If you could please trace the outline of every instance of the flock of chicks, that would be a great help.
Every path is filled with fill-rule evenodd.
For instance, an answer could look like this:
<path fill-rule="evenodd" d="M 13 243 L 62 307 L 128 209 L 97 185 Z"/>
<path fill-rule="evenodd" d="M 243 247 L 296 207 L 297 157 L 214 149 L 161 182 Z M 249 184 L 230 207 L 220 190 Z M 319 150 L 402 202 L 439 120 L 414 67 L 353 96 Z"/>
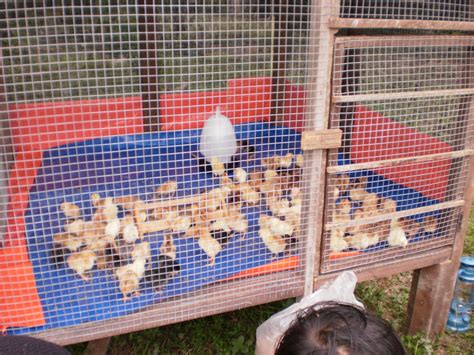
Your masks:
<path fill-rule="evenodd" d="M 372 223 L 364 223 L 364 219 L 381 216 L 388 216 L 397 212 L 397 204 L 395 200 L 388 198 L 380 197 L 376 194 L 367 192 L 367 177 L 357 177 L 351 181 L 347 174 L 342 174 L 337 177 L 335 184 L 334 197 L 335 204 L 332 215 L 332 223 L 336 225 L 330 230 L 330 249 L 334 252 L 340 252 L 346 249 L 353 248 L 359 250 L 368 248 L 375 245 L 381 241 L 386 240 L 391 247 L 401 246 L 405 247 L 410 239 L 421 233 L 434 233 L 437 229 L 437 219 L 432 216 L 426 216 L 421 223 L 407 217 L 386 219 Z"/>
<path fill-rule="evenodd" d="M 262 159 L 262 167 L 249 171 L 239 168 L 233 169 L 233 179 L 228 176 L 224 165 L 217 158 L 211 161 L 212 174 L 220 178 L 220 186 L 200 194 L 180 199 L 173 198 L 178 188 L 178 182 L 171 180 L 164 183 L 155 190 L 155 202 L 146 203 L 135 196 L 111 197 L 102 198 L 99 194 L 91 194 L 91 200 L 95 210 L 90 221 L 85 221 L 78 206 L 69 202 L 63 202 L 60 207 L 67 220 L 63 232 L 53 236 L 52 258 L 55 264 L 64 262 L 84 280 L 88 282 L 90 273 L 94 266 L 102 270 L 112 270 L 119 283 L 119 287 L 126 301 L 130 295 L 138 295 L 141 279 L 151 283 L 153 288 L 159 291 L 181 271 L 176 258 L 176 248 L 174 238 L 194 238 L 208 257 L 210 267 L 215 264 L 215 258 L 235 235 L 240 234 L 244 239 L 248 228 L 248 222 L 241 210 L 244 205 L 251 206 L 260 204 L 263 197 L 272 215 L 262 214 L 259 219 L 261 239 L 274 256 L 288 250 L 288 246 L 296 240 L 300 228 L 301 212 L 301 195 L 298 187 L 303 162 L 302 156 L 290 154 L 283 156 L 274 156 Z M 158 258 L 154 259 L 145 234 L 164 231 L 163 241 L 160 245 Z"/>

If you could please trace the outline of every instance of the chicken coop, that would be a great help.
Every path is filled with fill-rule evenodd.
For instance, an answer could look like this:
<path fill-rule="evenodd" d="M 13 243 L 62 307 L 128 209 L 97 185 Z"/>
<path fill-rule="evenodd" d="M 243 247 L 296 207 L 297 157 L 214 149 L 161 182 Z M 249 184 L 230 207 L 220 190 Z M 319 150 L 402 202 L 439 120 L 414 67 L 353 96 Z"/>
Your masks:
<path fill-rule="evenodd" d="M 28 334 L 64 345 L 112 336 L 310 293 L 314 288 L 345 270 L 354 270 L 362 281 L 405 271 L 415 271 L 409 309 L 409 329 L 435 332 L 444 327 L 472 201 L 474 150 L 474 35 L 474 4 L 468 0 L 427 1 L 417 0 L 307 0 L 289 1 L 205 0 L 184 2 L 173 0 L 4 0 L 0 5 L 0 122 L 0 328 L 8 334 Z"/>

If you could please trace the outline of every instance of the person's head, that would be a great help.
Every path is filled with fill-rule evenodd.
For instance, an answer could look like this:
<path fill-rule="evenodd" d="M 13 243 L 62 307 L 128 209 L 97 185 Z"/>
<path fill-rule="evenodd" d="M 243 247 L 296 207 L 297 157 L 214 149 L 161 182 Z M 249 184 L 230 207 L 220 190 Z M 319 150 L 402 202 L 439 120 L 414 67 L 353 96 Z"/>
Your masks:
<path fill-rule="evenodd" d="M 276 350 L 275 355 L 332 354 L 336 355 L 355 354 L 407 354 L 405 349 L 400 339 L 394 332 L 391 326 L 384 320 L 367 312 L 361 308 L 351 305 L 329 302 L 318 304 L 301 312 L 296 319 L 282 336 Z"/>

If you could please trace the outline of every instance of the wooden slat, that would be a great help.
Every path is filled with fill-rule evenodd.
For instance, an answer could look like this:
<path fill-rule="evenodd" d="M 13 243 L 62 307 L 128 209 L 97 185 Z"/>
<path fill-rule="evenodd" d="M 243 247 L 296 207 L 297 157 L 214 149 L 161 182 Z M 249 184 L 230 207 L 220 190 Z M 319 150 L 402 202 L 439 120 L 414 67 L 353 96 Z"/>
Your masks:
<path fill-rule="evenodd" d="M 416 29 L 427 30 L 441 30 L 464 31 L 474 31 L 474 22 L 452 21 L 441 21 L 419 20 L 407 20 L 385 19 L 363 19 L 341 18 L 331 17 L 329 20 L 329 24 L 330 28 L 337 29 L 349 28 L 350 29 L 408 29 L 412 30 Z"/>
<path fill-rule="evenodd" d="M 338 129 L 327 129 L 329 130 L 309 131 L 303 131 L 301 141 L 301 146 L 302 150 L 307 151 L 321 149 L 333 149 L 341 147 L 342 135 L 342 130 Z"/>
<path fill-rule="evenodd" d="M 336 30 L 329 30 L 328 25 L 328 19 L 333 11 L 339 12 L 339 0 L 324 0 L 322 1 L 313 1 L 311 5 L 311 11 L 309 35 L 309 48 L 312 48 L 307 59 L 308 69 L 308 76 L 311 80 L 307 84 L 307 90 L 309 94 L 306 100 L 305 131 L 326 130 L 329 125 L 333 53 Z M 305 162 L 303 175 L 312 177 L 306 180 L 302 186 L 303 196 L 307 196 L 304 200 L 302 211 L 302 216 L 308 216 L 308 222 L 303 231 L 302 239 L 306 244 L 305 259 L 303 265 L 305 269 L 305 295 L 311 294 L 313 290 L 313 277 L 319 272 L 321 256 L 320 248 L 323 232 L 325 188 L 326 179 L 325 174 L 327 159 L 327 153 L 323 150 L 305 151 Z"/>
<path fill-rule="evenodd" d="M 348 222 L 328 223 L 325 225 L 325 229 L 329 230 L 340 227 L 349 227 L 370 224 L 392 219 L 405 217 L 418 214 L 436 211 L 451 208 L 461 207 L 465 205 L 465 200 L 456 200 L 458 201 L 453 201 L 441 203 L 429 206 L 405 210 L 373 217 L 368 217 L 363 219 L 357 220 L 352 220 Z"/>
<path fill-rule="evenodd" d="M 445 153 L 430 154 L 426 155 L 413 157 L 399 158 L 372 162 L 351 164 L 345 165 L 327 167 L 327 171 L 329 174 L 333 174 L 352 171 L 370 169 L 380 168 L 384 167 L 397 165 L 402 164 L 407 164 L 419 162 L 432 161 L 461 158 L 469 156 L 474 155 L 474 149 L 468 149 L 464 150 Z"/>
<path fill-rule="evenodd" d="M 394 100 L 399 99 L 425 98 L 438 97 L 449 96 L 474 95 L 474 88 L 466 88 L 464 89 L 457 89 L 435 90 L 400 92 L 381 93 L 365 94 L 345 95 L 333 96 L 332 102 L 336 104 L 341 103 L 347 103 L 369 101 Z"/>
<path fill-rule="evenodd" d="M 383 261 L 368 265 L 351 268 L 351 271 L 356 273 L 359 282 L 388 277 L 395 274 L 415 270 L 413 269 L 426 267 L 440 263 L 445 262 L 449 259 L 453 247 L 445 247 L 422 252 L 402 258 L 399 258 L 391 262 Z M 315 289 L 324 283 L 336 277 L 336 276 L 343 271 L 336 271 L 314 278 Z"/>
<path fill-rule="evenodd" d="M 425 36 L 408 36 L 352 36 L 336 37 L 336 48 L 339 49 L 351 48 L 355 49 L 359 48 L 388 47 L 440 47 L 469 47 L 474 45 L 474 37 L 466 35 L 447 35 Z"/>
<path fill-rule="evenodd" d="M 184 321 L 271 302 L 292 297 L 301 296 L 303 292 L 303 287 L 281 287 L 288 284 L 288 280 L 292 280 L 293 284 L 304 284 L 300 271 L 288 271 L 263 276 L 212 285 L 195 292 L 159 303 L 141 311 L 118 318 L 104 321 L 87 323 L 77 326 L 60 328 L 37 333 L 29 334 L 32 336 L 50 341 L 60 345 L 65 345 L 113 336 Z"/>

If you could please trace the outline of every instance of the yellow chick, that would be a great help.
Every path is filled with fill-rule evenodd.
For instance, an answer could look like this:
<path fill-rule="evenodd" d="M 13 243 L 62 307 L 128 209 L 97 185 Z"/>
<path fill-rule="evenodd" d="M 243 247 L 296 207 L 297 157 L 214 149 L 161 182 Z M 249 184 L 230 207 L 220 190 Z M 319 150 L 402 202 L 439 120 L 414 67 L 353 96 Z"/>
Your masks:
<path fill-rule="evenodd" d="M 259 235 L 262 240 L 267 248 L 269 249 L 272 254 L 272 258 L 274 258 L 279 254 L 285 251 L 286 247 L 286 242 L 284 238 L 278 235 L 275 235 L 270 229 L 261 227 L 259 231 Z"/>
<path fill-rule="evenodd" d="M 145 272 L 146 259 L 141 257 L 137 257 L 133 262 L 133 263 L 128 264 L 117 269 L 116 270 L 116 275 L 119 280 L 123 275 L 129 271 L 133 271 L 138 278 L 139 281 L 143 276 Z"/>
<path fill-rule="evenodd" d="M 150 260 L 151 258 L 151 253 L 150 244 L 147 242 L 140 242 L 142 243 L 136 245 L 133 250 L 131 254 L 131 256 L 134 261 L 140 258 L 145 260 L 146 262 Z"/>
<path fill-rule="evenodd" d="M 407 246 L 408 242 L 405 231 L 403 229 L 400 225 L 398 220 L 394 218 L 391 222 L 391 227 L 389 235 L 387 239 L 389 245 L 394 247 L 398 246 L 402 246 L 403 247 Z"/>
<path fill-rule="evenodd" d="M 177 181 L 171 180 L 168 181 L 160 185 L 155 191 L 158 196 L 162 197 L 167 196 L 171 196 L 175 194 L 177 190 L 178 186 L 178 185 Z"/>
<path fill-rule="evenodd" d="M 275 170 L 271 169 L 269 169 L 264 172 L 264 179 L 265 183 L 274 183 L 278 174 Z"/>
<path fill-rule="evenodd" d="M 125 242 L 129 244 L 135 243 L 136 241 L 139 237 L 139 231 L 136 225 L 135 225 L 133 217 L 130 215 L 126 215 L 122 220 L 121 224 L 122 228 L 122 236 Z"/>
<path fill-rule="evenodd" d="M 378 196 L 374 193 L 368 193 L 364 198 L 362 202 L 362 207 L 363 213 L 365 218 L 377 216 L 379 214 L 378 203 Z"/>
<path fill-rule="evenodd" d="M 93 193 L 91 196 L 92 205 L 96 207 L 100 207 L 98 206 L 102 205 L 102 197 L 97 193 Z"/>
<path fill-rule="evenodd" d="M 248 222 L 245 218 L 243 214 L 237 214 L 239 215 L 228 216 L 231 218 L 228 218 L 227 223 L 229 227 L 233 230 L 238 233 L 244 234 L 247 233 L 248 226 Z"/>
<path fill-rule="evenodd" d="M 109 222 L 115 219 L 117 219 L 118 212 L 118 208 L 114 203 L 112 198 L 108 197 L 103 200 L 102 211 L 102 213 L 106 222 Z"/>
<path fill-rule="evenodd" d="M 274 216 L 284 216 L 288 214 L 289 212 L 290 205 L 290 201 L 288 199 L 284 198 L 284 199 L 273 201 L 275 200 L 267 200 L 267 204 L 270 210 Z"/>
<path fill-rule="evenodd" d="M 330 247 L 331 251 L 336 252 L 340 252 L 349 247 L 349 245 L 345 239 L 344 240 L 344 236 L 345 232 L 343 228 L 335 228 L 331 230 L 330 237 Z"/>
<path fill-rule="evenodd" d="M 284 156 L 282 156 L 278 157 L 278 167 L 281 168 L 288 169 L 291 165 L 293 161 L 293 155 L 292 153 L 288 153 Z"/>
<path fill-rule="evenodd" d="M 192 223 L 192 218 L 187 216 L 178 216 L 171 221 L 171 225 L 173 232 L 178 233 L 186 233 L 187 230 L 191 227 Z"/>
<path fill-rule="evenodd" d="M 74 235 L 66 233 L 60 233 L 53 236 L 53 242 L 56 244 L 62 245 L 63 246 L 72 252 L 74 252 L 78 250 L 83 244 L 83 242 L 82 238 L 76 237 Z"/>
<path fill-rule="evenodd" d="M 105 237 L 108 242 L 115 247 L 116 247 L 115 238 L 119 235 L 121 227 L 121 223 L 119 219 L 117 218 L 116 218 L 107 223 L 107 224 L 104 231 Z"/>
<path fill-rule="evenodd" d="M 225 173 L 225 167 L 223 163 L 217 157 L 213 157 L 211 160 L 211 164 L 212 172 L 214 176 L 223 176 Z"/>
<path fill-rule="evenodd" d="M 260 194 L 256 190 L 252 189 L 248 183 L 242 183 L 244 184 L 240 184 L 240 189 L 242 201 L 243 201 L 249 205 L 255 205 L 259 203 L 260 199 Z"/>
<path fill-rule="evenodd" d="M 230 232 L 231 230 L 231 229 L 224 218 L 219 218 L 221 219 L 218 219 L 210 225 L 209 230 L 212 231 L 217 231 L 222 230 L 226 232 Z"/>
<path fill-rule="evenodd" d="M 411 219 L 407 217 L 403 217 L 405 218 L 400 218 L 399 221 L 401 227 L 405 232 L 408 239 L 415 237 L 416 235 L 420 233 L 422 229 L 420 223 L 419 223 L 415 220 Z"/>
<path fill-rule="evenodd" d="M 62 211 L 67 218 L 76 219 L 77 219 L 81 216 L 81 212 L 79 207 L 77 205 L 67 202 L 63 202 L 60 206 L 61 211 Z"/>
<path fill-rule="evenodd" d="M 215 263 L 215 258 L 217 255 L 222 249 L 222 248 L 219 242 L 211 236 L 209 230 L 203 228 L 201 231 L 202 233 L 198 241 L 198 243 L 202 250 L 206 253 L 209 258 L 209 265 L 214 267 Z"/>
<path fill-rule="evenodd" d="M 282 236 L 289 236 L 293 235 L 294 231 L 294 227 L 290 224 L 285 221 L 283 221 L 278 218 L 271 218 L 268 225 L 270 230 L 274 235 Z"/>
<path fill-rule="evenodd" d="M 349 177 L 346 173 L 342 173 L 336 177 L 335 183 L 334 196 L 337 199 L 340 195 L 345 193 L 349 188 L 350 183 L 350 179 Z"/>
<path fill-rule="evenodd" d="M 175 260 L 176 258 L 176 251 L 177 249 L 174 243 L 172 235 L 165 235 L 162 243 L 159 250 L 160 250 L 160 255 L 164 255 L 169 257 L 170 259 Z"/>
<path fill-rule="evenodd" d="M 423 219 L 422 226 L 425 232 L 432 233 L 436 232 L 437 228 L 438 228 L 437 223 L 438 225 L 436 217 L 432 216 L 427 216 Z"/>
<path fill-rule="evenodd" d="M 351 201 L 359 202 L 363 201 L 366 196 L 368 193 L 366 189 L 367 183 L 367 177 L 360 177 L 356 179 L 354 183 L 349 186 L 349 195 L 351 199 Z"/>
<path fill-rule="evenodd" d="M 82 219 L 78 219 L 66 224 L 64 228 L 66 233 L 73 234 L 77 236 L 81 235 L 84 229 L 84 222 Z"/>
<path fill-rule="evenodd" d="M 234 178 L 237 183 L 243 183 L 247 182 L 247 173 L 244 169 L 240 168 L 236 168 L 235 170 L 234 168 Z"/>
<path fill-rule="evenodd" d="M 334 209 L 333 214 L 332 222 L 335 223 L 345 223 L 350 221 L 351 203 L 348 199 L 343 199 L 336 204 L 336 208 Z"/>
<path fill-rule="evenodd" d="M 261 159 L 262 166 L 269 170 L 273 170 L 277 168 L 278 166 L 279 159 L 277 156 L 274 156 L 270 157 L 265 157 Z"/>
<path fill-rule="evenodd" d="M 137 275 L 131 270 L 127 270 L 126 272 L 119 277 L 119 288 L 123 295 L 123 301 L 126 301 L 130 299 L 129 294 L 133 294 L 133 296 L 137 296 L 140 295 L 139 291 L 139 279 Z"/>
<path fill-rule="evenodd" d="M 384 214 L 395 213 L 397 209 L 397 204 L 395 200 L 388 198 L 382 198 L 381 200 L 380 198 L 379 208 L 380 212 Z"/>
<path fill-rule="evenodd" d="M 297 154 L 295 157 L 295 163 L 296 167 L 301 168 L 303 168 L 304 164 L 304 158 L 302 154 Z"/>
<path fill-rule="evenodd" d="M 355 234 L 351 236 L 346 237 L 346 240 L 349 244 L 352 247 L 359 250 L 368 248 L 370 244 L 369 234 L 365 232 L 361 231 L 360 231 Z"/>
<path fill-rule="evenodd" d="M 90 279 L 84 274 L 88 271 L 92 269 L 96 261 L 96 255 L 93 251 L 89 250 L 84 250 L 82 251 L 68 256 L 67 261 L 69 267 L 75 271 L 83 280 L 87 281 Z"/>
<path fill-rule="evenodd" d="M 221 177 L 220 185 L 221 183 L 221 188 L 228 194 L 230 194 L 235 188 L 235 186 L 233 180 L 225 174 Z"/>
<path fill-rule="evenodd" d="M 251 187 L 256 190 L 259 191 L 260 191 L 260 186 L 261 186 L 263 182 L 264 176 L 263 172 L 260 170 L 255 169 L 251 171 L 248 176 L 248 182 L 250 186 Z"/>
<path fill-rule="evenodd" d="M 85 222 L 84 227 L 84 229 L 81 235 L 81 237 L 83 241 L 87 246 L 91 246 L 93 244 L 102 237 L 103 237 L 103 233 L 104 229 L 102 225 L 98 223 L 94 222 Z"/>

